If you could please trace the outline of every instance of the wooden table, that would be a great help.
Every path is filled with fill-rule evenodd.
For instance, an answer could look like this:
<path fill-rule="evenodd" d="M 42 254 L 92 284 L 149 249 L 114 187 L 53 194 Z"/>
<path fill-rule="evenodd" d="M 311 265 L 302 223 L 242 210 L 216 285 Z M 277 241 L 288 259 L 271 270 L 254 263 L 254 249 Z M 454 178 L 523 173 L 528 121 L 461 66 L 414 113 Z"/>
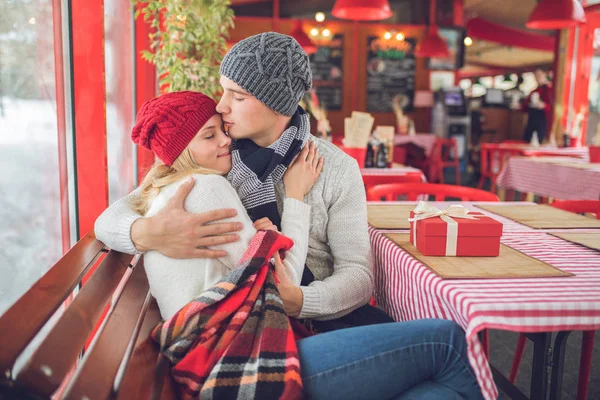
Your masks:
<path fill-rule="evenodd" d="M 385 236 L 388 231 L 371 228 L 369 230 L 375 261 L 376 301 L 397 321 L 427 318 L 453 319 L 465 329 L 468 345 L 469 359 L 486 399 L 496 399 L 498 394 L 494 380 L 507 392 L 515 393 L 520 391 L 490 366 L 478 336 L 485 329 L 497 329 L 525 333 L 534 343 L 534 357 L 531 390 L 531 399 L 546 399 L 550 360 L 549 349 L 553 347 L 551 398 L 559 397 L 566 339 L 572 330 L 600 330 L 600 252 L 572 243 L 551 235 L 549 230 L 534 229 L 483 210 L 483 212 L 504 223 L 504 232 L 500 242 L 517 250 L 575 275 L 570 277 L 522 279 L 484 279 L 444 280 Z M 482 211 L 469 202 L 432 203 L 442 209 L 451 204 L 461 204 L 473 210 Z M 551 341 L 552 332 L 559 332 L 553 345 Z M 514 203 L 504 203 L 508 206 L 519 206 Z"/>

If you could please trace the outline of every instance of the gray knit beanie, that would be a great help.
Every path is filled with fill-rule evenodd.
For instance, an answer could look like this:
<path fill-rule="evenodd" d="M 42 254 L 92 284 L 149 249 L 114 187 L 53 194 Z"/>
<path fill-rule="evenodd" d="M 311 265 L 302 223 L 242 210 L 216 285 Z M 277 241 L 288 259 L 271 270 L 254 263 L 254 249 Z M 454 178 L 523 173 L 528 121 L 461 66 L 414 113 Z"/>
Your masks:
<path fill-rule="evenodd" d="M 296 40 L 290 36 L 274 32 L 266 32 L 246 38 L 234 45 L 225 56 L 220 67 L 220 74 L 230 79 L 274 111 L 287 116 L 291 116 L 296 112 L 301 97 L 312 87 L 312 74 L 308 56 Z"/>

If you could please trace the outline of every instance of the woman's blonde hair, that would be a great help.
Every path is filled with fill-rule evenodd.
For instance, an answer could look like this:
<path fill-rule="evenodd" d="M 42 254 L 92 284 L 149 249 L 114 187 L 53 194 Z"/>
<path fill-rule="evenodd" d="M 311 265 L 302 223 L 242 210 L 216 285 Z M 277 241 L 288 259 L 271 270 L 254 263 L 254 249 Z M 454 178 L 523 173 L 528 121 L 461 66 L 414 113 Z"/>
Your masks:
<path fill-rule="evenodd" d="M 194 174 L 213 175 L 222 175 L 220 172 L 202 167 L 196 162 L 190 149 L 187 146 L 170 167 L 158 159 L 145 176 L 140 186 L 141 190 L 140 195 L 134 198 L 132 204 L 133 209 L 141 215 L 145 215 L 150 206 L 150 202 L 160 191 L 164 187 L 170 184 L 178 181 L 190 175 Z"/>

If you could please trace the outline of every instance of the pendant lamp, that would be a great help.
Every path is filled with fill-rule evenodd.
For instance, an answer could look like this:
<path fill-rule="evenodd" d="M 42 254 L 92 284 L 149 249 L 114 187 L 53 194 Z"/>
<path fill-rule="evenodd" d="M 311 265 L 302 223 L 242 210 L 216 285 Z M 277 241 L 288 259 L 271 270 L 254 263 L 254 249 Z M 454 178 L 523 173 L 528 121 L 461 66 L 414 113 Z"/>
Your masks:
<path fill-rule="evenodd" d="M 440 36 L 435 21 L 435 0 L 430 0 L 430 11 L 429 26 L 427 34 L 418 44 L 415 51 L 415 55 L 418 57 L 429 57 L 444 58 L 450 55 L 447 44 L 445 42 Z"/>
<path fill-rule="evenodd" d="M 586 23 L 585 13 L 581 4 L 578 0 L 541 0 L 537 5 L 526 24 L 526 28 L 537 29 L 560 29 L 574 27 L 580 24 Z"/>
<path fill-rule="evenodd" d="M 342 19 L 358 21 L 374 21 L 388 19 L 393 15 L 388 0 L 337 0 L 332 10 L 332 15 L 337 18 Z"/>
<path fill-rule="evenodd" d="M 301 46 L 308 55 L 313 54 L 317 52 L 317 48 L 308 35 L 303 31 L 302 27 L 302 23 L 299 19 L 295 23 L 293 31 L 290 34 Z"/>

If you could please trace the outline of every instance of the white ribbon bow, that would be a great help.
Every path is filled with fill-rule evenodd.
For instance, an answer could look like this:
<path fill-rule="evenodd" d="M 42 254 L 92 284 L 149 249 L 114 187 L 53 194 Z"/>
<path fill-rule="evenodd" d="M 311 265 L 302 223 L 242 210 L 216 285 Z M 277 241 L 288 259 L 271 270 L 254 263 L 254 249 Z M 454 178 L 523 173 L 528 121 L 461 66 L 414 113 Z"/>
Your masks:
<path fill-rule="evenodd" d="M 419 201 L 416 207 L 413 211 L 415 215 L 413 218 L 409 218 L 409 222 L 413 222 L 413 242 L 416 248 L 417 238 L 417 221 L 425 219 L 439 217 L 447 223 L 446 250 L 446 256 L 456 256 L 458 232 L 458 223 L 452 218 L 459 218 L 475 220 L 479 218 L 469 215 L 469 210 L 461 205 L 452 205 L 445 210 L 441 210 L 423 201 Z"/>

